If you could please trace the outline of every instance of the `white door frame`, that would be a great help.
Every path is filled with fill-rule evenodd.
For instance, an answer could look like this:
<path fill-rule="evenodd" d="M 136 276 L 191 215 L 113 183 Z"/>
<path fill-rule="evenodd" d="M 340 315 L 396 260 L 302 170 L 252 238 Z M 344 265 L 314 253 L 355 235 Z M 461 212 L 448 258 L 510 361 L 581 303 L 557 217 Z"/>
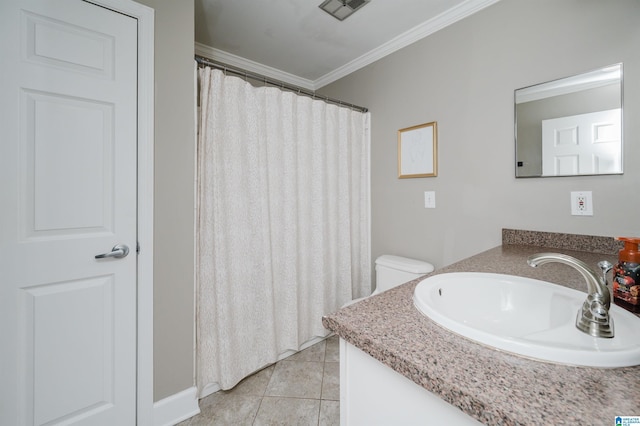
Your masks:
<path fill-rule="evenodd" d="M 130 0 L 83 0 L 138 19 L 138 66 L 137 123 L 138 127 L 137 162 L 137 198 L 138 202 L 137 217 L 137 239 L 140 249 L 138 256 L 137 283 L 137 425 L 153 425 L 153 254 L 154 137 L 154 9 Z"/>

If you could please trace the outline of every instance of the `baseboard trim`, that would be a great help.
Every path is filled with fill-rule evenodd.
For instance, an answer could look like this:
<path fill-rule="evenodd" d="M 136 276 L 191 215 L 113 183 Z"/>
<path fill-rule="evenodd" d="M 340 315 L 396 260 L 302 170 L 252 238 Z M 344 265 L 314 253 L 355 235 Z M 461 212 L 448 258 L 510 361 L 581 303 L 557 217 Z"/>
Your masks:
<path fill-rule="evenodd" d="M 172 426 L 176 424 L 200 413 L 197 395 L 197 389 L 195 386 L 170 396 L 154 403 L 154 426 Z"/>

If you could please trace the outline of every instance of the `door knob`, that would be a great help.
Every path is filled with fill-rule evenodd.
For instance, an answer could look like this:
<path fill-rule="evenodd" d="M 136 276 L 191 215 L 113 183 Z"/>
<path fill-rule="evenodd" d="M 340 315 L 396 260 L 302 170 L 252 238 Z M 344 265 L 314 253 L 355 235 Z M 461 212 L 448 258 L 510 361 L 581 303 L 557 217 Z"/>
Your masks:
<path fill-rule="evenodd" d="M 111 252 L 99 254 L 95 256 L 96 259 L 111 258 L 123 258 L 127 256 L 129 252 L 129 249 L 127 245 L 121 244 L 113 247 Z"/>

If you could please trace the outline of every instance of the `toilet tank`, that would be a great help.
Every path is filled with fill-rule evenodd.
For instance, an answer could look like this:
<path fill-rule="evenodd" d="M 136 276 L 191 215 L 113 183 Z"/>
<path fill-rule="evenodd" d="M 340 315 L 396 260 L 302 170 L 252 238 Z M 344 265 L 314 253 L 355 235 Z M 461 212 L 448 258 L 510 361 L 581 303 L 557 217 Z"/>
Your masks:
<path fill-rule="evenodd" d="M 392 255 L 382 255 L 376 259 L 376 288 L 373 294 L 376 294 L 412 280 L 431 272 L 434 270 L 434 266 L 428 262 Z"/>

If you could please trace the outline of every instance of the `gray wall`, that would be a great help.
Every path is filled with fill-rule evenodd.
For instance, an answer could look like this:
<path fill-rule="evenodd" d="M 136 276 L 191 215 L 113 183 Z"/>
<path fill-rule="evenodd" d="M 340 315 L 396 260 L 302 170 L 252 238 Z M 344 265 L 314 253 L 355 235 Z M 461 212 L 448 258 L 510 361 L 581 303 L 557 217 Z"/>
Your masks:
<path fill-rule="evenodd" d="M 194 354 L 194 162 L 195 155 L 194 142 L 194 1 L 156 0 L 138 0 L 155 9 L 155 148 L 154 267 L 154 400 L 157 401 L 193 386 Z"/>
<path fill-rule="evenodd" d="M 387 253 L 428 260 L 440 267 L 500 244 L 502 228 L 511 228 L 607 236 L 629 235 L 640 236 L 640 185 L 640 121 L 634 118 L 640 115 L 640 2 L 636 0 L 503 0 L 479 12 L 321 89 L 323 94 L 368 107 L 372 113 L 372 257 Z M 624 176 L 514 179 L 514 89 L 587 71 L 618 62 L 624 62 L 624 131 L 625 145 Z M 438 176 L 434 178 L 397 179 L 397 130 L 430 121 L 438 121 Z M 570 191 L 593 191 L 594 217 L 570 216 Z M 424 209 L 425 190 L 436 190 L 436 209 Z"/>

